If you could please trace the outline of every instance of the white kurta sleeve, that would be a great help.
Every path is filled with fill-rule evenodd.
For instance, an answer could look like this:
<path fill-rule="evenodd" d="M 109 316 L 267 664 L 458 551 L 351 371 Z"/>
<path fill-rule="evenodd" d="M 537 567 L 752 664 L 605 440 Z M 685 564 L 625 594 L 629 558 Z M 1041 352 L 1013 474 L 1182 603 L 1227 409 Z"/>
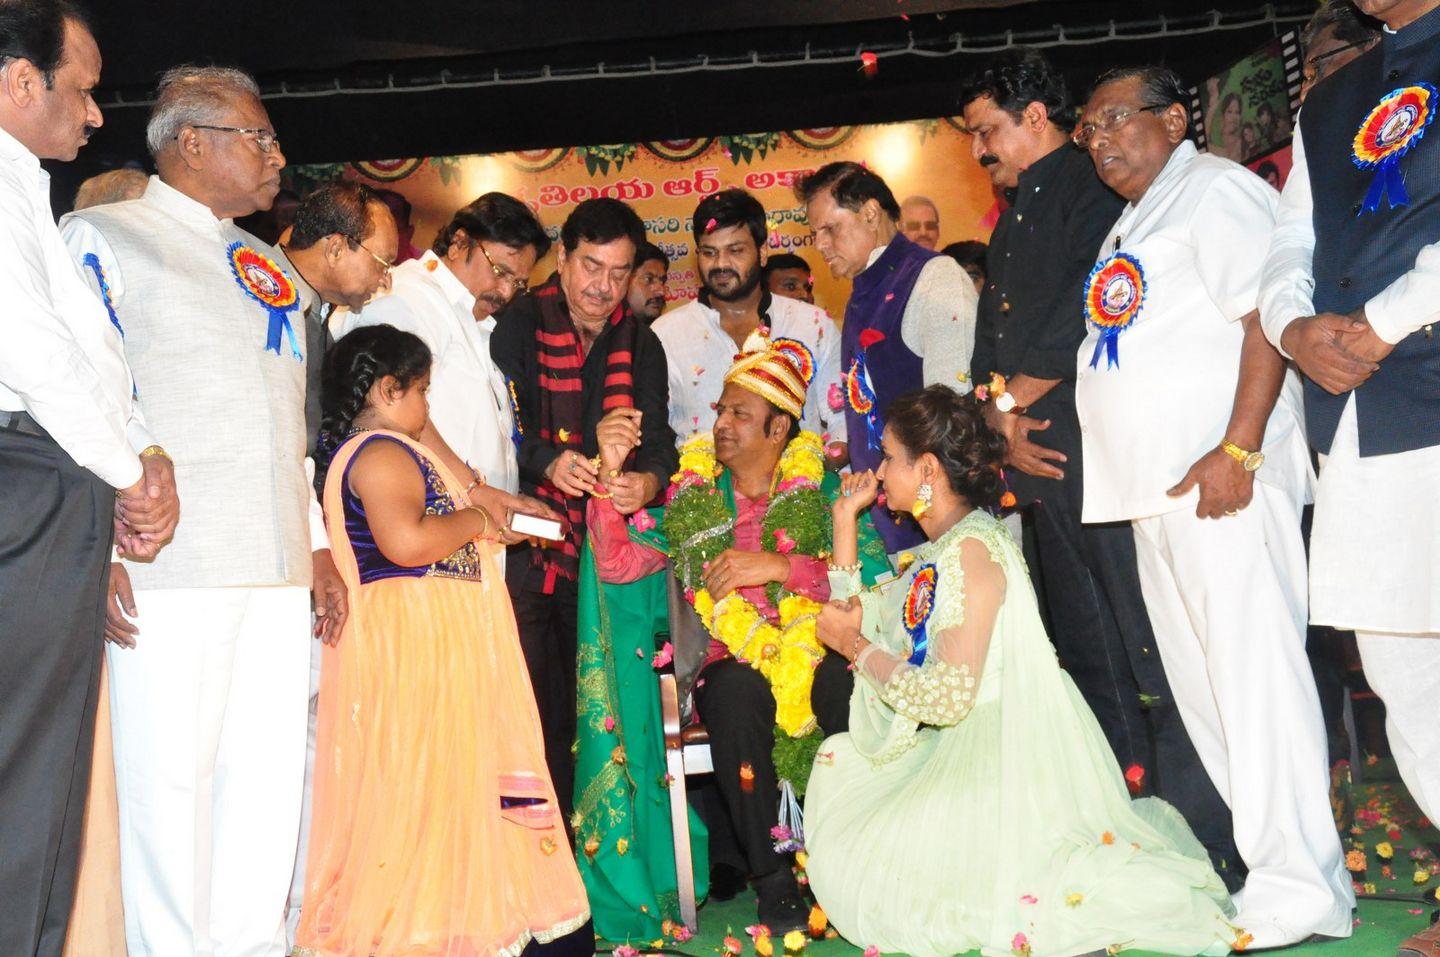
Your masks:
<path fill-rule="evenodd" d="M 30 414 L 80 466 L 87 468 L 114 488 L 127 488 L 140 479 L 143 470 L 126 434 L 126 413 L 56 310 L 49 292 L 51 286 L 50 265 L 75 268 L 46 255 L 39 229 L 48 227 L 39 225 L 24 195 L 0 190 L 0 288 L 5 289 L 4 347 L 0 349 L 0 382 L 20 397 Z"/>
<path fill-rule="evenodd" d="M 1262 179 L 1245 170 L 1233 168 L 1214 179 L 1192 211 L 1188 223 L 1198 276 L 1207 293 L 1226 320 L 1236 321 L 1256 310 L 1261 272 L 1275 226 L 1278 200 L 1273 189 Z"/>
<path fill-rule="evenodd" d="M 818 354 L 815 358 L 816 366 L 814 380 L 810 387 L 810 394 L 814 398 L 821 422 L 831 441 L 844 442 L 848 441 L 848 429 L 843 409 L 835 411 L 829 403 L 832 386 L 839 389 L 842 375 L 840 331 L 838 326 L 829 315 L 817 307 L 815 321 L 823 334 L 819 337 Z"/>
<path fill-rule="evenodd" d="M 902 337 L 907 347 L 922 358 L 923 385 L 943 384 L 963 393 L 970 391 L 970 365 L 974 347 L 978 297 L 972 278 L 949 256 L 937 256 L 922 268 L 902 318 Z"/>
<path fill-rule="evenodd" d="M 1313 256 L 1315 241 L 1313 221 L 1313 198 L 1301 133 L 1297 125 L 1292 145 L 1292 167 L 1281 195 L 1276 224 L 1261 274 L 1259 305 L 1262 328 L 1267 338 L 1287 359 L 1291 357 L 1281 348 L 1281 337 L 1286 327 L 1296 319 L 1313 315 Z"/>
<path fill-rule="evenodd" d="M 316 466 L 313 458 L 307 457 L 304 464 L 309 489 L 308 508 L 308 521 L 310 532 L 311 552 L 330 549 L 323 511 L 315 487 Z"/>
<path fill-rule="evenodd" d="M 1378 337 L 1393 345 L 1422 327 L 1440 320 L 1440 243 L 1434 243 L 1421 248 L 1413 268 L 1395 280 L 1385 289 L 1367 302 L 1365 308 L 1366 317 Z"/>

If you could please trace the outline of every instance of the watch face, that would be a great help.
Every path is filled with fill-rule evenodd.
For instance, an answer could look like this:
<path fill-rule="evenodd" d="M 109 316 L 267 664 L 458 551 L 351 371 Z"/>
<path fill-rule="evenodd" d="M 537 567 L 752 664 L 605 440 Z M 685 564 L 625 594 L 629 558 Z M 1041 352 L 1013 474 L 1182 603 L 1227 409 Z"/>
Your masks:
<path fill-rule="evenodd" d="M 1007 392 L 996 398 L 995 403 L 997 409 L 1003 413 L 1007 413 L 1015 407 L 1016 401 L 1012 394 Z"/>
<path fill-rule="evenodd" d="M 1246 456 L 1243 465 L 1246 471 L 1253 472 L 1259 469 L 1264 461 L 1264 455 L 1260 452 L 1252 452 Z"/>

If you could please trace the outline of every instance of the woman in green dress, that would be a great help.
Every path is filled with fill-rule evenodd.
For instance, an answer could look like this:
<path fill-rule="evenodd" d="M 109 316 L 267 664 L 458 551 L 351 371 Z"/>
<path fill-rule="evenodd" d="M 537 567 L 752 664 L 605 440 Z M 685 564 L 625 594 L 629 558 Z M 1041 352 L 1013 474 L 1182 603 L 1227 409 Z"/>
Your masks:
<path fill-rule="evenodd" d="M 985 510 L 1001 500 L 1004 440 L 985 425 L 977 402 L 941 385 L 897 399 L 889 408 L 879 472 L 849 476 L 834 509 L 833 598 L 819 618 L 818 636 L 858 669 L 848 732 L 825 740 L 810 780 L 805 809 L 809 884 L 837 930 L 854 944 L 923 957 L 941 957 L 979 949 L 983 954 L 1055 957 L 1130 948 L 1179 954 L 1224 953 L 1246 939 L 1226 918 L 1232 911 L 1225 887 L 1178 812 L 1158 799 L 1131 800 L 1107 741 L 1068 675 L 1061 670 L 1042 624 L 1022 556 L 1008 531 Z M 864 590 L 854 574 L 856 516 L 874 501 L 882 484 L 889 508 L 913 514 L 928 537 L 890 587 Z"/>

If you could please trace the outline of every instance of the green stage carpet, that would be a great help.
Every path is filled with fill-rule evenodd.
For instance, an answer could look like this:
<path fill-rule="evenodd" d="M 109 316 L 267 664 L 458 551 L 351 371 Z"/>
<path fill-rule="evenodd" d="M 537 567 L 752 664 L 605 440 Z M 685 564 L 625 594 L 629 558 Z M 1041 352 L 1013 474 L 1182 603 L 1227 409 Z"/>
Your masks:
<path fill-rule="evenodd" d="M 1348 788 L 1340 780 L 1333 792 L 1339 818 L 1353 822 L 1343 837 L 1348 865 L 1365 868 L 1353 874 L 1359 899 L 1353 936 L 1348 940 L 1300 945 L 1281 952 L 1291 957 L 1393 957 L 1400 942 L 1425 926 L 1437 907 L 1436 894 L 1440 889 L 1440 868 L 1435 857 L 1440 835 L 1420 814 L 1388 764 L 1377 762 L 1367 765 L 1360 780 Z M 729 932 L 744 943 L 744 957 L 755 957 L 755 948 L 743 929 L 756 921 L 754 896 L 747 894 L 729 902 L 705 904 L 699 911 L 700 933 L 690 941 L 630 941 L 640 955 L 661 953 L 691 957 L 709 957 L 723 951 L 722 941 Z M 808 942 L 804 957 L 857 957 L 861 950 L 834 936 Z M 774 942 L 774 957 L 796 957 L 793 951 L 787 956 L 778 938 Z M 1125 954 L 1139 957 L 1150 952 L 1126 949 Z"/>

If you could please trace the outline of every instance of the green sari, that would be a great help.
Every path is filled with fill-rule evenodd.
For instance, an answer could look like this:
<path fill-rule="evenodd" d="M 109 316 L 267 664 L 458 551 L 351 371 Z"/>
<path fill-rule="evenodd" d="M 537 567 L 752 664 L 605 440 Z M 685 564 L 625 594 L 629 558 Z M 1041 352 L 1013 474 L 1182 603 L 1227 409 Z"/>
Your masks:
<path fill-rule="evenodd" d="M 574 827 L 579 867 L 589 897 L 596 933 L 606 941 L 650 941 L 660 937 L 665 920 L 680 922 L 659 687 L 651 659 L 670 632 L 667 597 L 667 569 L 626 584 L 603 583 L 598 578 L 591 543 L 586 541 L 579 570 L 578 717 Z M 862 516 L 860 542 L 862 578 L 867 584 L 890 569 L 881 540 L 866 516 Z M 701 900 L 709 892 L 707 832 L 692 807 L 689 811 L 696 893 Z M 819 732 L 804 739 L 786 739 L 775 757 L 785 765 L 805 760 L 803 772 L 795 773 L 801 792 Z M 630 539 L 668 555 L 671 547 L 663 532 L 663 508 L 649 509 L 655 525 L 643 533 L 627 522 Z M 827 471 L 821 486 L 831 501 L 839 494 L 839 478 Z M 735 510 L 728 469 L 717 482 Z"/>

